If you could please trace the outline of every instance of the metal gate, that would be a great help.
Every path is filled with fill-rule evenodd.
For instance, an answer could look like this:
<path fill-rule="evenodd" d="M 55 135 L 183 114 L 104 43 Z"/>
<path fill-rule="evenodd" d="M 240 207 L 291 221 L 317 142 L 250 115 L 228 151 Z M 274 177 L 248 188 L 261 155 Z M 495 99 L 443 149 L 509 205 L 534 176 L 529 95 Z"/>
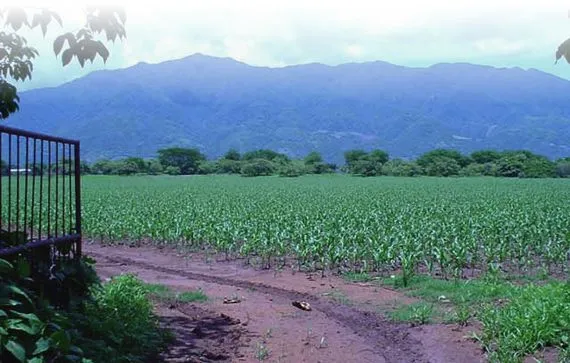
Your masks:
<path fill-rule="evenodd" d="M 81 203 L 80 182 L 81 170 L 79 141 L 66 139 L 17 129 L 0 125 L 0 208 L 1 212 L 0 225 L 0 257 L 31 252 L 40 247 L 45 251 L 48 247 L 53 258 L 75 258 L 81 256 Z"/>

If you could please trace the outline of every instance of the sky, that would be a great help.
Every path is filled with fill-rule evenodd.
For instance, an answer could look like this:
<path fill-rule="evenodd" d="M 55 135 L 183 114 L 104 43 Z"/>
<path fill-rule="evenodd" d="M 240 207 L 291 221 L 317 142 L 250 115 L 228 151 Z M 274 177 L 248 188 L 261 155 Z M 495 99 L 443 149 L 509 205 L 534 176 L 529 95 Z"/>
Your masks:
<path fill-rule="evenodd" d="M 476 0 L 396 0 L 390 1 L 338 0 L 237 0 L 135 1 L 125 0 L 112 2 L 125 7 L 127 14 L 127 39 L 108 44 L 111 55 L 106 64 L 99 60 L 82 68 L 76 62 L 64 68 L 53 53 L 52 44 L 56 36 L 66 31 L 80 29 L 85 19 L 84 4 L 80 1 L 20 1 L 11 4 L 28 8 L 48 7 L 60 13 L 65 27 L 52 24 L 45 39 L 39 29 L 21 32 L 40 53 L 35 62 L 33 80 L 18 84 L 19 90 L 58 85 L 96 70 L 124 68 L 140 62 L 155 63 L 184 57 L 196 53 L 233 58 L 251 65 L 275 67 L 315 62 L 333 65 L 350 62 L 385 61 L 404 66 L 426 67 L 437 63 L 465 62 L 503 67 L 535 68 L 570 80 L 570 65 L 564 61 L 554 64 L 554 54 L 559 44 L 570 36 L 570 2 L 562 0 Z"/>

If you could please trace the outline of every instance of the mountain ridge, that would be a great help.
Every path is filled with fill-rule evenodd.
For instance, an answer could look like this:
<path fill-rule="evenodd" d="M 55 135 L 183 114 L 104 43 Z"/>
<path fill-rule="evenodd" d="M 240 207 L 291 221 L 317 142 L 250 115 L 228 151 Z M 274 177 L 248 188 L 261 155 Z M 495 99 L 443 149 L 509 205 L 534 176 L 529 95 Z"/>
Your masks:
<path fill-rule="evenodd" d="M 125 69 L 96 71 L 56 87 L 30 90 L 21 93 L 21 111 L 8 119 L 8 125 L 82 140 L 85 160 L 129 156 L 153 157 L 158 149 L 170 146 L 198 147 L 210 157 L 218 157 L 231 147 L 244 151 L 268 147 L 297 158 L 313 150 L 319 151 L 330 161 L 341 162 L 343 151 L 354 148 L 383 148 L 395 157 L 412 158 L 423 152 L 439 147 L 454 148 L 464 152 L 487 148 L 503 150 L 524 148 L 553 158 L 570 155 L 570 109 L 564 96 L 570 93 L 570 81 L 535 69 L 500 68 L 462 63 L 440 63 L 427 67 L 405 67 L 382 61 L 346 63 L 332 66 L 319 63 L 278 67 L 251 66 L 228 57 L 220 58 L 197 53 L 186 57 L 155 64 L 141 62 Z"/>

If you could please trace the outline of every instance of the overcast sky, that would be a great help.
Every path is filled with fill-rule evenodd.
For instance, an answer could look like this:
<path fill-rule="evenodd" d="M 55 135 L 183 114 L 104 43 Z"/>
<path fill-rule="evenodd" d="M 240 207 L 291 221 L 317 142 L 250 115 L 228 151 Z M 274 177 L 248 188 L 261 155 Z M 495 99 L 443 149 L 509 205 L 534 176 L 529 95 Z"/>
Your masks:
<path fill-rule="evenodd" d="M 505 67 L 535 68 L 570 79 L 570 65 L 564 62 L 554 65 L 554 53 L 559 44 L 570 35 L 570 2 L 559 0 L 497 0 L 493 1 L 471 0 L 401 0 L 384 1 L 344 0 L 293 0 L 283 1 L 261 0 L 245 0 L 127 1 L 113 2 L 125 6 L 127 13 L 127 39 L 114 45 L 110 43 L 111 56 L 106 65 L 99 61 L 82 69 L 77 65 L 63 67 L 53 54 L 52 45 L 55 36 L 67 30 L 78 30 L 85 19 L 81 1 L 14 1 L 19 6 L 50 6 L 64 17 L 64 28 L 52 25 L 45 40 L 38 29 L 28 35 L 29 43 L 40 50 L 40 56 L 36 61 L 33 81 L 20 84 L 20 89 L 57 85 L 98 69 L 111 69 L 127 67 L 142 61 L 152 63 L 179 58 L 198 52 L 214 56 L 230 57 L 254 65 L 274 67 L 312 62 L 334 65 L 342 63 L 381 60 L 408 66 L 427 66 L 442 62 L 465 62 Z"/>

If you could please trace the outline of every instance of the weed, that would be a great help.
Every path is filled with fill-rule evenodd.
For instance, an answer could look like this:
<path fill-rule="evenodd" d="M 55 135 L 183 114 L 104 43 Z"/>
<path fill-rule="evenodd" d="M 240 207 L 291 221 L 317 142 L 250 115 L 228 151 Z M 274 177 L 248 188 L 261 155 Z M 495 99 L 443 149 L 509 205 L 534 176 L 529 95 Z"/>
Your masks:
<path fill-rule="evenodd" d="M 167 303 L 180 303 L 203 302 L 209 299 L 201 290 L 188 291 L 182 292 L 176 292 L 171 289 L 167 286 L 159 284 L 144 284 L 145 289 L 150 296 L 160 301 Z"/>
<path fill-rule="evenodd" d="M 463 304 L 456 307 L 454 312 L 453 321 L 457 323 L 462 326 L 466 326 L 468 324 L 469 320 L 472 316 L 472 314 L 470 308 L 466 305 Z"/>
<path fill-rule="evenodd" d="M 479 338 L 483 347 L 487 350 L 489 356 L 501 361 L 521 362 L 526 355 L 547 346 L 567 346 L 570 338 L 570 284 L 553 283 L 545 286 L 537 286 L 531 285 L 520 288 L 520 292 L 502 307 L 495 304 L 486 304 L 478 316 L 483 326 L 482 334 Z"/>
<path fill-rule="evenodd" d="M 188 291 L 182 292 L 176 295 L 176 301 L 183 303 L 199 302 L 203 302 L 208 300 L 208 298 L 201 290 L 197 290 L 195 291 Z"/>
<path fill-rule="evenodd" d="M 407 288 L 403 287 L 401 282 L 398 277 L 383 280 L 382 283 L 386 285 L 389 284 L 399 289 L 402 289 L 406 295 L 413 297 L 418 297 L 430 302 L 441 302 L 441 296 L 445 296 L 446 300 L 453 304 L 459 304 L 457 303 L 472 305 L 508 298 L 516 291 L 516 286 L 505 282 L 491 282 L 479 280 L 445 280 L 422 276 L 416 276 L 409 281 Z"/>
<path fill-rule="evenodd" d="M 255 358 L 260 361 L 263 361 L 269 358 L 269 351 L 266 345 L 262 342 L 258 342 L 256 346 L 255 354 Z"/>
<path fill-rule="evenodd" d="M 423 302 L 407 305 L 402 306 L 391 312 L 389 314 L 393 320 L 398 321 L 402 321 L 409 322 L 415 325 L 421 325 L 429 323 L 432 319 L 434 312 L 434 308 L 432 304 L 428 304 Z"/>

